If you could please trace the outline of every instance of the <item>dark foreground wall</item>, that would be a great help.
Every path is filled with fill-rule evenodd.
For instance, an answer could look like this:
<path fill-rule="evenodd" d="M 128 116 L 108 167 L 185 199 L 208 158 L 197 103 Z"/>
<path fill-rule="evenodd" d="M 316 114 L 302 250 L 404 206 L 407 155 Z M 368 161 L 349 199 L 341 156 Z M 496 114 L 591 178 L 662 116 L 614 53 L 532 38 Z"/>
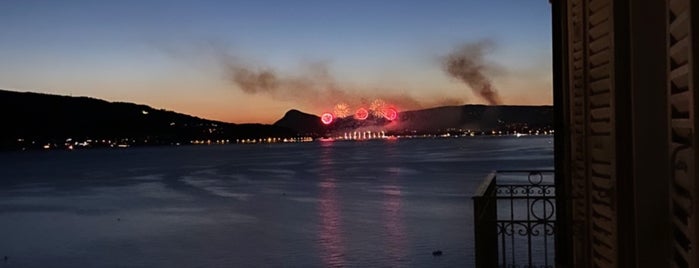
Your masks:
<path fill-rule="evenodd" d="M 623 0 L 566 0 L 552 2 L 554 33 L 555 98 L 557 115 L 557 190 L 561 198 L 558 203 L 561 227 L 558 238 L 558 267 L 694 267 L 698 265 L 699 226 L 695 219 L 699 214 L 699 184 L 697 180 L 697 91 L 695 83 L 698 71 L 696 65 L 698 55 L 699 3 L 689 0 L 641 1 Z"/>

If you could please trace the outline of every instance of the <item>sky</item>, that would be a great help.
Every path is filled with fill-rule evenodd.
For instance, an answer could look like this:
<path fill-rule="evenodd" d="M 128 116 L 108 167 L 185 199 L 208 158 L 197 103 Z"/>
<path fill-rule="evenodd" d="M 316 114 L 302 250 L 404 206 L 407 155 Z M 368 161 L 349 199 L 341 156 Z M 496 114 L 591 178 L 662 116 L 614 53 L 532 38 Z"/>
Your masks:
<path fill-rule="evenodd" d="M 347 103 L 354 109 L 380 97 L 389 102 L 395 100 L 399 109 L 413 109 L 450 104 L 482 104 L 487 102 L 466 84 L 445 72 L 443 60 L 451 53 L 466 44 L 488 44 L 479 61 L 483 72 L 506 105 L 551 105 L 552 99 L 550 4 L 545 0 L 489 0 L 391 1 L 387 0 L 321 1 L 256 0 L 202 1 L 151 0 L 133 1 L 66 1 L 2 0 L 0 4 L 0 89 L 95 97 L 112 101 L 134 102 L 211 119 L 237 123 L 273 123 L 291 108 L 317 114 L 331 110 L 337 103 Z M 234 81 L 232 73 L 240 66 L 256 71 L 270 71 L 276 76 L 274 92 L 249 92 Z M 329 88 L 342 94 L 330 95 Z"/>

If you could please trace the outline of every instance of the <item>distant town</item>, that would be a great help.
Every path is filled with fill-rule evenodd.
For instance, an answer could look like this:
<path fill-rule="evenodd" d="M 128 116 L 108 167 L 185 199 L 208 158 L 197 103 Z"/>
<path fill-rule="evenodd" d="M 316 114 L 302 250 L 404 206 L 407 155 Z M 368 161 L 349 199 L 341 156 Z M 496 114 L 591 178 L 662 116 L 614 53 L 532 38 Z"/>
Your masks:
<path fill-rule="evenodd" d="M 417 134 L 419 133 L 387 134 L 384 132 L 370 132 L 372 131 L 344 133 L 342 136 L 324 137 L 312 136 L 292 137 L 269 137 L 234 139 L 197 139 L 179 142 L 154 140 L 143 140 L 127 138 L 115 139 L 76 139 L 68 138 L 64 142 L 33 140 L 18 139 L 15 145 L 5 149 L 32 150 L 40 149 L 49 150 L 70 150 L 96 148 L 127 148 L 135 146 L 168 146 L 201 145 L 246 144 L 296 143 L 313 142 L 346 141 L 386 140 L 409 139 L 462 138 L 466 138 L 478 136 L 509 136 L 516 137 L 553 135 L 555 130 L 549 129 L 543 129 L 520 131 L 503 131 L 499 130 L 483 131 L 478 131 L 458 129 L 452 129 L 438 133 L 426 134 L 428 133 Z"/>

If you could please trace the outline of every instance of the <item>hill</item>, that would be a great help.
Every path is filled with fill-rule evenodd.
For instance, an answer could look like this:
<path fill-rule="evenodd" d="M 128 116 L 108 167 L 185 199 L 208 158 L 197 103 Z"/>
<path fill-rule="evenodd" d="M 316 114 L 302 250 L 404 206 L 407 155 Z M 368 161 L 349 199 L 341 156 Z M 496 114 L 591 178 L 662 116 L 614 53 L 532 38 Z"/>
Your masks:
<path fill-rule="evenodd" d="M 306 113 L 294 109 L 287 111 L 284 116 L 273 124 L 273 125 L 290 129 L 301 135 L 306 134 L 312 136 L 314 136 L 324 132 L 326 128 L 321 122 L 318 116 Z"/>
<path fill-rule="evenodd" d="M 463 129 L 461 130 L 484 131 L 498 130 L 511 131 L 524 131 L 532 129 L 551 129 L 553 120 L 553 106 L 519 106 L 501 105 L 497 106 L 475 105 L 464 105 L 462 106 L 446 106 L 420 110 L 400 112 L 397 120 L 392 121 L 371 116 L 365 120 L 356 120 L 350 117 L 337 119 L 331 124 L 327 126 L 322 125 L 318 116 L 313 115 L 294 110 L 287 112 L 284 117 L 275 123 L 275 125 L 289 128 L 301 133 L 315 133 L 321 135 L 332 133 L 368 130 L 376 131 L 382 130 L 394 133 L 426 133 L 437 134 L 445 131 Z"/>
<path fill-rule="evenodd" d="M 47 143 L 63 143 L 66 139 L 79 140 L 129 140 L 133 143 L 164 144 L 179 143 L 188 143 L 192 140 L 211 140 L 268 137 L 293 137 L 296 133 L 285 127 L 259 124 L 234 124 L 204 119 L 188 115 L 137 104 L 120 102 L 112 102 L 86 97 L 72 97 L 46 94 L 0 90 L 0 116 L 2 127 L 0 134 L 0 148 L 29 147 Z"/>
<path fill-rule="evenodd" d="M 36 93 L 0 90 L 0 117 L 2 128 L 0 132 L 0 149 L 39 148 L 48 144 L 54 147 L 67 146 L 71 143 L 93 141 L 92 146 L 113 146 L 118 144 L 139 145 L 186 144 L 196 140 L 212 141 L 276 137 L 281 138 L 304 136 L 315 137 L 354 131 L 384 131 L 390 134 L 438 134 L 454 131 L 519 131 L 551 129 L 553 118 L 553 106 L 494 106 L 476 105 L 448 106 L 419 110 L 399 112 L 397 119 L 393 121 L 371 116 L 366 120 L 356 120 L 351 117 L 336 119 L 331 125 L 323 125 L 318 116 L 291 109 L 280 119 L 272 125 L 256 124 L 235 124 L 205 119 L 139 104 L 106 101 L 87 97 L 75 97 Z"/>

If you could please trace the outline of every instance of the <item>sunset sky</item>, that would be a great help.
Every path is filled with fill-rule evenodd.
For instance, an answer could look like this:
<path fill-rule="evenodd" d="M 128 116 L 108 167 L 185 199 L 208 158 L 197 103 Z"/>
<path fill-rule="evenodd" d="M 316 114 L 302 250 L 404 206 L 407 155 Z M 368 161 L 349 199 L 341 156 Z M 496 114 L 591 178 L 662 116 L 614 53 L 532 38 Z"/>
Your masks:
<path fill-rule="evenodd" d="M 550 6 L 547 0 L 368 1 L 269 1 L 261 0 L 239 1 L 62 1 L 2 0 L 0 4 L 0 89 L 51 93 L 139 103 L 207 118 L 237 123 L 252 122 L 272 123 L 292 108 L 318 114 L 345 100 L 333 100 L 295 93 L 299 88 L 284 89 L 284 94 L 246 93 L 231 81 L 230 66 L 243 65 L 255 70 L 271 70 L 282 79 L 290 81 L 309 80 L 318 88 L 313 93 L 322 95 L 326 86 L 341 91 L 350 98 L 364 101 L 379 97 L 416 99 L 418 104 L 399 104 L 411 109 L 446 104 L 485 103 L 462 82 L 446 75 L 441 60 L 452 51 L 464 44 L 482 42 L 490 44 L 484 56 L 484 71 L 500 94 L 504 104 L 552 104 Z"/>

